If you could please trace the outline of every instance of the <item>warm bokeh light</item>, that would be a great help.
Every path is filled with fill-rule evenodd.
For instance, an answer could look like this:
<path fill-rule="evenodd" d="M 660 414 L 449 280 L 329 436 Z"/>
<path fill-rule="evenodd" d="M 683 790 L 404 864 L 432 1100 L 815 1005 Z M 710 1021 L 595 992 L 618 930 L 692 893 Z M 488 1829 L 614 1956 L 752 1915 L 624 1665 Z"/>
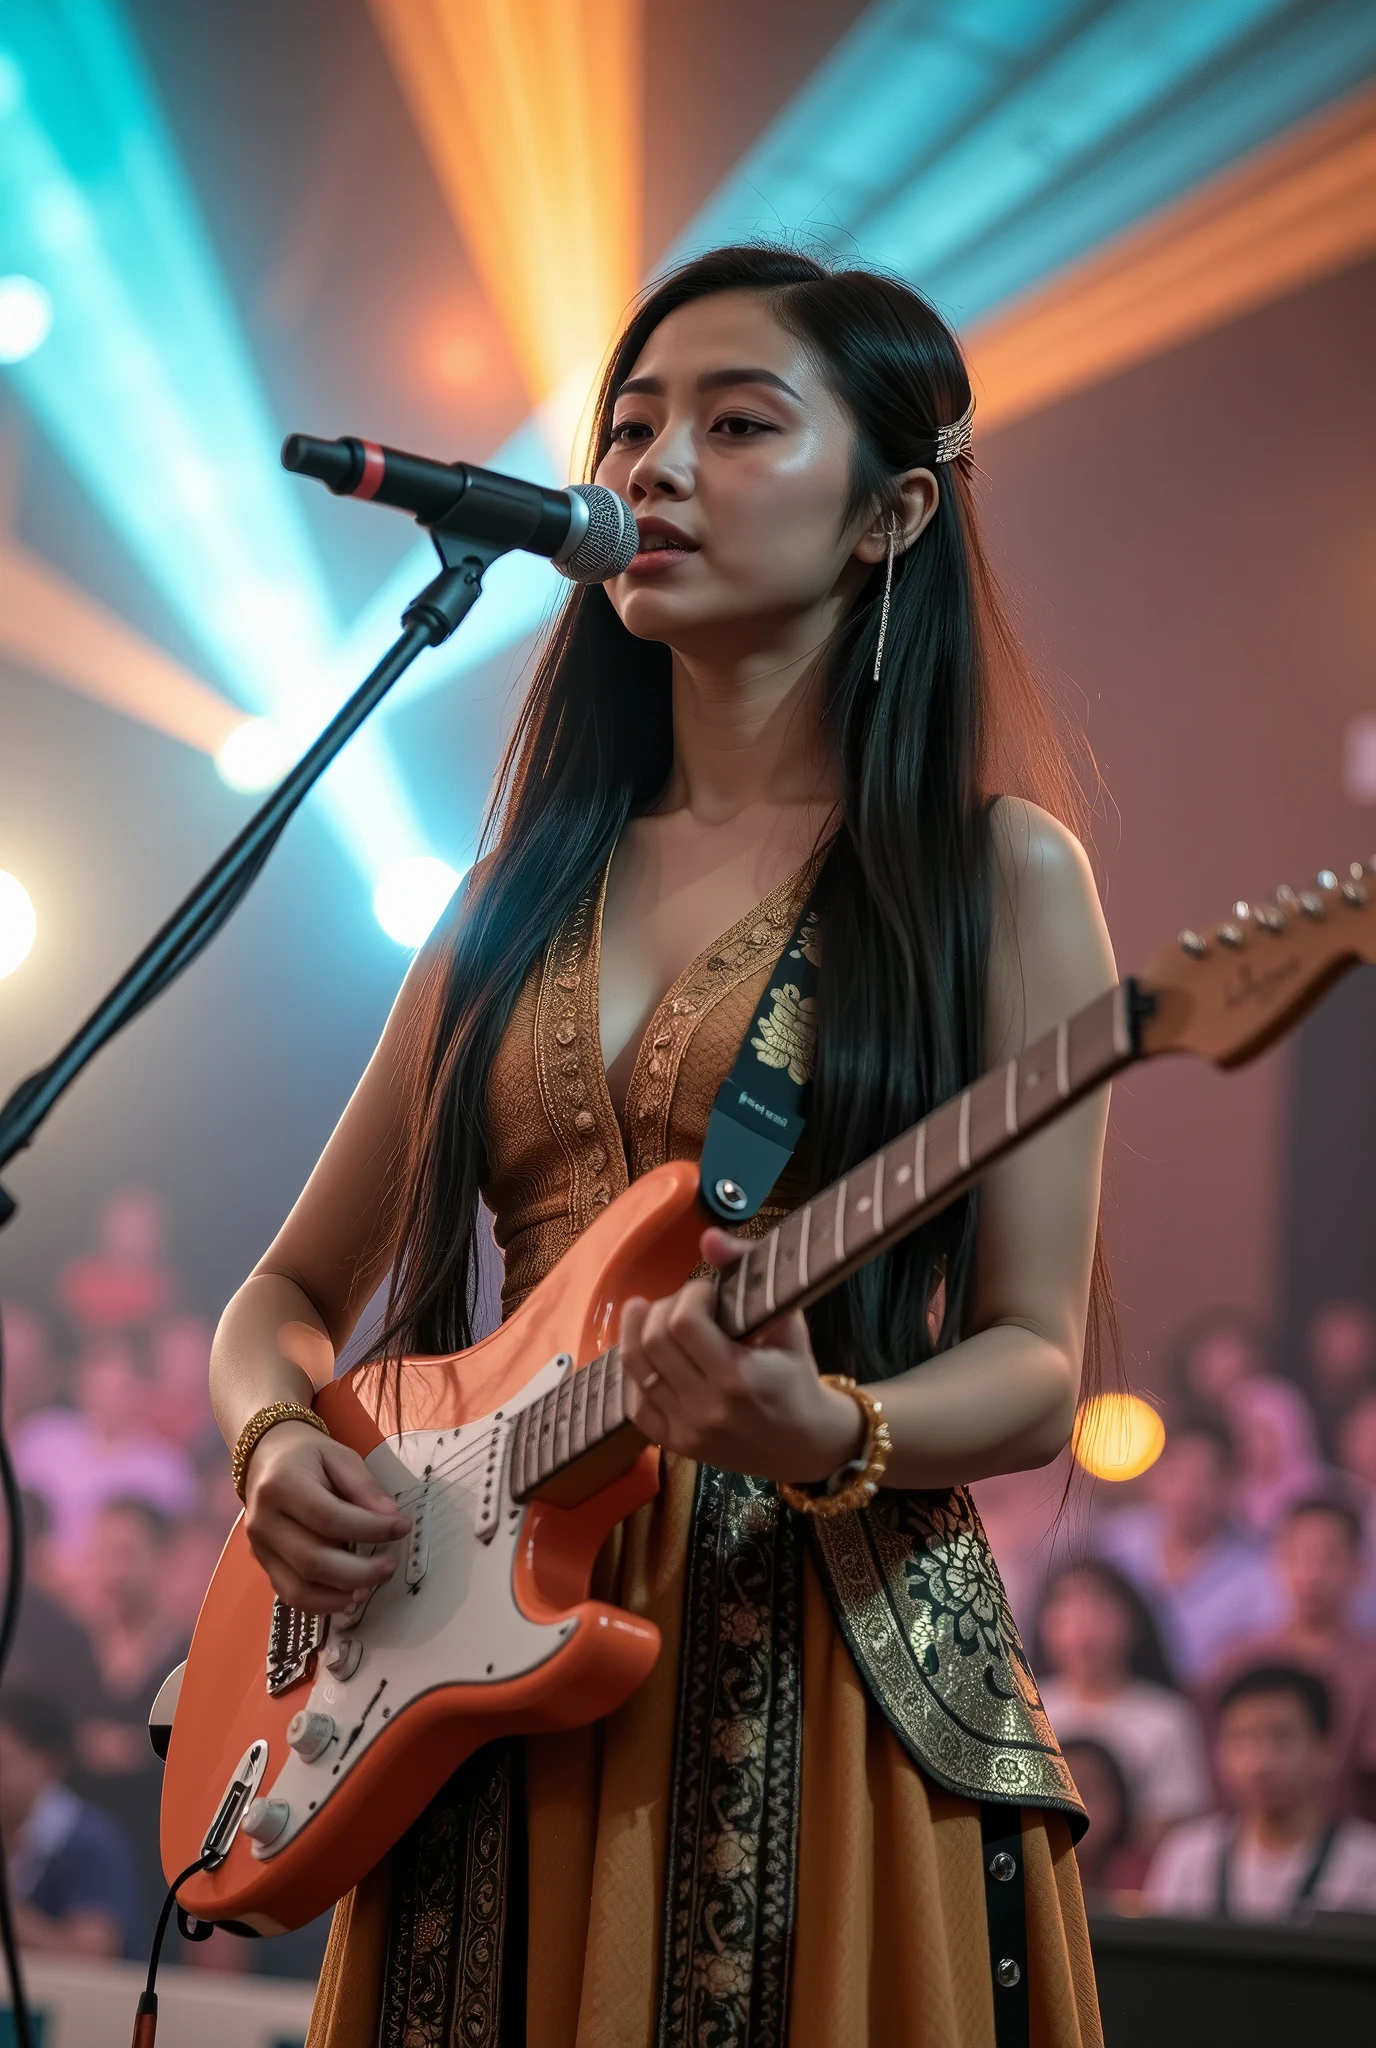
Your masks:
<path fill-rule="evenodd" d="M 1165 1445 L 1165 1427 L 1159 1414 L 1148 1402 L 1135 1395 L 1113 1392 L 1092 1397 L 1080 1406 L 1071 1440 L 1075 1459 L 1088 1474 L 1099 1479 L 1122 1482 L 1138 1477 L 1155 1463 Z"/>
<path fill-rule="evenodd" d="M 462 877 L 442 861 L 430 856 L 419 856 L 400 861 L 383 873 L 373 895 L 373 911 L 382 930 L 400 946 L 416 948 L 425 942 Z"/>
<path fill-rule="evenodd" d="M 20 273 L 0 277 L 0 363 L 11 364 L 23 361 L 42 345 L 51 330 L 53 318 L 52 302 L 48 292 L 36 281 Z"/>
<path fill-rule="evenodd" d="M 640 277 L 642 0 L 395 0 L 371 0 L 372 11 L 441 187 L 492 304 L 503 322 L 532 398 L 548 400 L 576 366 L 597 364 Z"/>
<path fill-rule="evenodd" d="M 481 336 L 460 322 L 448 321 L 439 324 L 427 351 L 427 361 L 434 380 L 447 389 L 460 392 L 479 390 L 492 367 L 489 349 Z"/>
<path fill-rule="evenodd" d="M 36 934 L 36 913 L 29 895 L 17 878 L 8 872 L 0 871 L 0 979 L 15 971 L 27 957 L 32 948 Z"/>
<path fill-rule="evenodd" d="M 242 721 L 229 733 L 216 752 L 215 765 L 220 777 L 230 787 L 243 793 L 267 790 L 279 781 L 291 759 L 291 750 L 286 736 L 273 721 L 259 718 Z"/>

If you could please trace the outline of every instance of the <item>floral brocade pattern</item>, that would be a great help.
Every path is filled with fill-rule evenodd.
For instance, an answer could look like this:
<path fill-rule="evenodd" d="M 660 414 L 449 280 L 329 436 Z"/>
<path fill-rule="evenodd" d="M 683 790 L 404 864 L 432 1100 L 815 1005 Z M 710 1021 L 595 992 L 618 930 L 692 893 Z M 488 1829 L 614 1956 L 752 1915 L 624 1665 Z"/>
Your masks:
<path fill-rule="evenodd" d="M 393 1858 L 393 1895 L 378 2040 L 379 2048 L 499 2048 L 514 1768 L 511 1744 L 492 1745 L 463 1764 L 398 1845 Z"/>
<path fill-rule="evenodd" d="M 967 1489 L 940 1493 L 882 1492 L 864 1512 L 814 1519 L 811 1534 L 838 1625 L 875 1700 L 913 1760 L 949 1790 L 975 1798 L 1064 1811 L 1076 1836 L 1084 1830 L 1086 1816 L 1046 1715 L 991 1551 Z"/>
<path fill-rule="evenodd" d="M 796 1869 L 797 1817 L 801 1759 L 802 1534 L 798 1519 L 785 1511 L 772 1484 L 702 1467 L 699 1477 L 689 1555 L 667 1878 L 662 1997 L 656 2048 L 784 2048 Z"/>

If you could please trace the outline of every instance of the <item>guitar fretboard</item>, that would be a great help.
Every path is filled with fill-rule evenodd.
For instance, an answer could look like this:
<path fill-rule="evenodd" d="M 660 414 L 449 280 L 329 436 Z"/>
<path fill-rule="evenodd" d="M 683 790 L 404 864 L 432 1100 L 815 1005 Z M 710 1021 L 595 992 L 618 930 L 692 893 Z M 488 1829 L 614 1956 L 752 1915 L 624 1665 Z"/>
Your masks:
<path fill-rule="evenodd" d="M 791 1310 L 808 1305 L 970 1188 L 994 1162 L 1131 1063 L 1137 1055 L 1137 995 L 1130 980 L 1107 992 L 1014 1058 L 991 1071 L 795 1211 L 748 1247 L 717 1279 L 716 1320 L 730 1336 L 743 1340 Z M 512 1449 L 511 1490 L 516 1501 L 528 1499 L 628 1424 L 620 1356 L 615 1345 L 527 1408 L 517 1420 Z"/>

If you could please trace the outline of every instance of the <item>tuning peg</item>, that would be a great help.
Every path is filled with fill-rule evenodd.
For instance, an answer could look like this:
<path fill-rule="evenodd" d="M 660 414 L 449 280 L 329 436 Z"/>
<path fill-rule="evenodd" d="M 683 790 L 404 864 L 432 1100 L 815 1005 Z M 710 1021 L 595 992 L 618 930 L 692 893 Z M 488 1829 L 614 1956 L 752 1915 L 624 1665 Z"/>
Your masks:
<path fill-rule="evenodd" d="M 1275 891 L 1275 899 L 1278 905 L 1284 910 L 1292 913 L 1300 907 L 1300 900 L 1295 891 L 1288 884 L 1283 884 Z"/>
<path fill-rule="evenodd" d="M 1367 887 L 1362 880 L 1348 880 L 1341 884 L 1341 893 L 1346 903 L 1353 908 L 1361 908 L 1366 906 L 1369 900 Z"/>
<path fill-rule="evenodd" d="M 1270 906 L 1255 906 L 1253 910 L 1253 918 L 1258 927 L 1273 935 L 1279 935 L 1285 930 L 1287 921 L 1283 912 L 1278 908 Z"/>
<path fill-rule="evenodd" d="M 1251 916 L 1251 907 L 1245 900 L 1239 900 L 1233 906 L 1232 915 L 1234 920 L 1245 925 Z"/>
<path fill-rule="evenodd" d="M 1226 921 L 1217 926 L 1217 937 L 1220 944 L 1233 949 L 1242 947 L 1245 942 L 1245 927 L 1237 923 Z"/>
<path fill-rule="evenodd" d="M 1367 872 L 1367 864 L 1355 860 L 1349 864 L 1349 876 L 1356 881 L 1361 881 L 1365 879 Z M 1372 862 L 1372 872 L 1376 874 L 1376 862 Z"/>
<path fill-rule="evenodd" d="M 1209 949 L 1207 939 L 1189 928 L 1180 932 L 1178 942 L 1182 950 L 1189 956 L 1196 959 L 1205 957 Z"/>
<path fill-rule="evenodd" d="M 1338 886 L 1338 879 L 1336 873 L 1328 868 L 1318 872 L 1316 881 L 1319 888 L 1325 890 L 1335 890 Z"/>
<path fill-rule="evenodd" d="M 1314 891 L 1307 890 L 1302 892 L 1299 899 L 1301 909 L 1306 916 L 1315 920 L 1322 920 L 1326 913 L 1326 905 L 1323 896 Z"/>

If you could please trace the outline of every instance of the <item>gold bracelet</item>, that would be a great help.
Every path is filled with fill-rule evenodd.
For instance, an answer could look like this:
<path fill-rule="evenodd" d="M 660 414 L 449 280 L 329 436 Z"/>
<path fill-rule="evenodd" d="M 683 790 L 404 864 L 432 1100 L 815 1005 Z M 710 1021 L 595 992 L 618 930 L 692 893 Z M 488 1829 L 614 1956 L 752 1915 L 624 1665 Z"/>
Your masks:
<path fill-rule="evenodd" d="M 330 1432 L 325 1422 L 314 1410 L 300 1403 L 282 1400 L 269 1404 L 258 1410 L 243 1427 L 233 1449 L 231 1461 L 231 1476 L 236 1494 L 243 1502 L 249 1461 L 261 1438 L 277 1424 L 288 1421 L 304 1422 L 328 1436 Z"/>
<path fill-rule="evenodd" d="M 891 1434 L 879 1399 L 846 1375 L 823 1375 L 823 1384 L 847 1394 L 860 1408 L 866 1419 L 866 1438 L 862 1450 L 836 1470 L 818 1492 L 782 1481 L 777 1484 L 781 1498 L 795 1511 L 825 1518 L 866 1506 L 879 1488 L 892 1448 Z"/>

